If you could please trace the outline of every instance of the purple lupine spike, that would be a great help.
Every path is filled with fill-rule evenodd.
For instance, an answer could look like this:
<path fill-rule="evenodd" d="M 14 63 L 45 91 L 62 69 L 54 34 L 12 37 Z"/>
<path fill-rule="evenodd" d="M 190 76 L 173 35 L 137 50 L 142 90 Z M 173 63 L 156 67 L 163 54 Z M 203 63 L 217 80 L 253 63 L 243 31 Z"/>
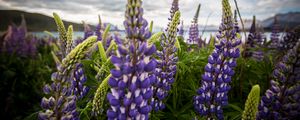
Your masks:
<path fill-rule="evenodd" d="M 149 114 L 152 109 L 149 103 L 152 96 L 151 84 L 155 81 L 154 69 L 156 68 L 156 60 L 150 57 L 154 53 L 156 49 L 152 49 L 155 45 L 148 46 L 146 41 L 151 35 L 150 31 L 146 28 L 148 23 L 143 17 L 142 1 L 138 0 L 132 1 L 133 0 L 128 0 L 125 15 L 126 20 L 124 21 L 124 25 L 126 33 L 126 37 L 128 41 L 128 44 L 119 44 L 117 56 L 112 56 L 110 61 L 114 64 L 115 68 L 111 70 L 112 77 L 108 81 L 108 83 L 111 87 L 111 92 L 107 94 L 107 98 L 110 104 L 110 108 L 107 110 L 107 114 L 108 120 L 118 119 L 119 120 L 133 119 L 144 120 L 149 118 Z"/>
<path fill-rule="evenodd" d="M 78 118 L 78 114 L 76 110 L 76 97 L 72 94 L 72 90 L 71 88 L 64 85 L 62 85 L 63 81 L 68 81 L 66 80 L 70 78 L 69 77 L 59 72 L 56 72 L 51 75 L 51 79 L 52 81 L 56 81 L 58 82 L 54 82 L 50 85 L 45 85 L 43 89 L 44 93 L 46 94 L 50 94 L 54 95 L 48 98 L 44 97 L 43 98 L 41 102 L 41 107 L 47 111 L 43 112 L 40 112 L 38 116 L 38 120 L 60 119 L 77 120 Z M 59 97 L 54 97 L 54 96 L 58 96 Z M 58 65 L 58 69 L 60 69 L 59 67 Z"/>
<path fill-rule="evenodd" d="M 36 42 L 32 40 L 30 40 L 31 38 L 28 40 L 29 37 L 27 37 L 27 31 L 26 22 L 24 16 L 22 16 L 22 21 L 19 27 L 13 24 L 8 27 L 8 29 L 3 38 L 3 42 L 1 47 L 1 51 L 10 54 L 15 54 L 22 57 L 34 57 L 37 51 L 35 48 L 36 48 Z"/>
<path fill-rule="evenodd" d="M 280 41 L 280 50 L 284 50 L 286 51 L 293 48 L 299 40 L 300 36 L 300 30 L 296 30 L 300 28 L 299 27 L 298 25 L 295 29 L 295 30 L 290 31 L 285 34 L 283 38 L 284 39 Z"/>
<path fill-rule="evenodd" d="M 274 20 L 274 21 L 272 29 L 271 37 L 270 40 L 271 38 L 271 43 L 269 47 L 270 48 L 274 49 L 278 49 L 279 45 L 279 38 L 280 34 L 279 36 L 280 29 L 279 31 L 280 26 L 277 21 L 277 17 L 275 15 Z"/>
<path fill-rule="evenodd" d="M 253 16 L 252 24 L 250 29 L 249 31 L 248 38 L 246 42 L 246 46 L 244 47 L 246 47 L 243 55 L 245 55 L 242 57 L 247 57 L 245 58 L 251 57 L 253 53 L 249 50 L 255 47 L 255 40 L 254 40 L 256 37 L 256 23 L 255 16 Z"/>
<path fill-rule="evenodd" d="M 205 67 L 205 72 L 202 76 L 201 87 L 198 89 L 197 94 L 194 98 L 194 105 L 196 112 L 202 115 L 207 117 L 207 119 L 212 119 L 217 118 L 220 120 L 224 119 L 223 114 L 223 107 L 228 104 L 228 98 L 227 94 L 231 87 L 230 87 L 229 83 L 231 82 L 231 78 L 234 74 L 234 67 L 237 65 L 235 60 L 239 57 L 240 53 L 238 46 L 241 42 L 241 40 L 237 34 L 237 30 L 234 25 L 230 6 L 228 0 L 223 0 L 223 17 L 222 22 L 220 26 L 219 33 L 217 33 L 216 37 L 221 43 L 216 44 L 213 52 L 208 58 L 208 63 Z"/>
<path fill-rule="evenodd" d="M 271 119 L 275 120 L 288 119 L 298 119 L 300 116 L 300 110 L 299 112 L 300 104 L 300 68 L 300 58 L 299 54 L 300 48 L 300 41 L 298 41 L 294 47 L 287 52 L 287 53 L 282 59 L 276 66 L 274 71 L 273 72 L 273 80 L 270 81 L 270 88 L 266 91 L 265 96 L 262 97 L 261 100 L 259 107 L 259 111 L 257 115 L 257 119 Z"/>
<path fill-rule="evenodd" d="M 184 23 L 182 19 L 180 29 L 179 30 L 179 34 L 178 32 L 179 36 L 182 36 L 183 38 L 184 34 Z"/>
<path fill-rule="evenodd" d="M 154 83 L 154 84 L 152 88 L 153 89 L 154 95 L 151 101 L 151 105 L 154 109 L 156 111 L 161 110 L 165 108 L 163 101 L 168 94 L 172 84 L 175 80 L 176 68 L 177 70 L 176 64 L 178 60 L 178 58 L 176 55 L 177 49 L 175 45 L 177 34 L 177 28 L 178 24 L 180 21 L 180 13 L 176 12 L 173 19 L 172 20 L 171 24 L 169 26 L 168 31 L 166 34 L 167 38 L 163 38 L 160 44 L 162 48 L 165 48 L 163 50 L 158 52 L 157 55 L 159 56 L 158 65 L 156 69 L 156 73 L 157 79 Z"/>
<path fill-rule="evenodd" d="M 256 20 L 254 15 L 253 17 L 253 22 L 250 29 L 248 36 L 248 38 L 246 42 L 246 48 L 244 52 L 244 57 L 249 58 L 247 57 L 251 57 L 255 59 L 255 60 L 262 61 L 264 56 L 264 54 L 262 50 L 260 50 L 261 46 L 262 46 L 265 39 L 265 37 L 263 33 L 259 32 L 256 28 L 257 28 L 256 25 Z"/>
<path fill-rule="evenodd" d="M 83 22 L 84 28 L 84 35 L 83 40 L 84 40 L 93 35 L 94 35 L 94 32 L 93 31 L 88 24 L 84 23 Z"/>
<path fill-rule="evenodd" d="M 102 40 L 102 31 L 103 33 L 102 23 L 100 15 L 98 17 L 99 21 L 97 26 L 95 30 L 95 35 L 97 36 L 97 40 L 100 41 Z"/>
<path fill-rule="evenodd" d="M 71 87 L 74 94 L 75 95 L 77 95 L 75 96 L 79 98 L 79 99 L 83 97 L 88 93 L 89 89 L 90 88 L 84 85 L 84 84 L 87 80 L 87 79 L 84 73 L 83 66 L 81 63 L 77 63 L 79 64 L 76 64 L 76 67 L 73 72 L 73 78 Z"/>
<path fill-rule="evenodd" d="M 199 39 L 199 35 L 198 22 L 198 18 L 201 4 L 199 4 L 195 15 L 191 23 L 191 25 L 189 31 L 189 35 L 188 42 L 194 44 L 194 43 L 198 43 Z"/>

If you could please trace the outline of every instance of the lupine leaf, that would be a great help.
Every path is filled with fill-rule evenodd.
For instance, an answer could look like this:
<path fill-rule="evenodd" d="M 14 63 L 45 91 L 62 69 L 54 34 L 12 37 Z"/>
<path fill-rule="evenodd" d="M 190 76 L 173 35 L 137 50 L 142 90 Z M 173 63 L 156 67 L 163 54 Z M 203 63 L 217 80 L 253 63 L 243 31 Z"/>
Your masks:
<path fill-rule="evenodd" d="M 149 44 L 152 44 L 158 41 L 159 41 L 160 37 L 164 34 L 163 32 L 159 32 L 157 33 L 156 33 L 149 38 L 148 41 Z"/>
<path fill-rule="evenodd" d="M 108 24 L 102 36 L 103 43 L 104 47 L 107 43 L 108 32 L 109 32 L 111 26 L 109 25 L 111 24 Z"/>
<path fill-rule="evenodd" d="M 181 51 L 180 42 L 179 43 L 178 37 L 176 37 L 175 46 L 179 51 Z"/>
<path fill-rule="evenodd" d="M 51 37 L 55 37 L 54 36 L 51 32 L 47 31 L 45 31 L 43 32 L 47 34 Z"/>
<path fill-rule="evenodd" d="M 102 60 L 105 61 L 107 60 L 107 58 L 105 50 L 101 41 L 98 42 L 98 47 L 100 55 Z"/>
<path fill-rule="evenodd" d="M 114 48 L 116 50 L 118 46 L 117 45 L 115 41 L 113 40 L 112 40 L 109 47 L 108 47 L 106 51 L 106 55 L 110 55 L 109 54 Z"/>

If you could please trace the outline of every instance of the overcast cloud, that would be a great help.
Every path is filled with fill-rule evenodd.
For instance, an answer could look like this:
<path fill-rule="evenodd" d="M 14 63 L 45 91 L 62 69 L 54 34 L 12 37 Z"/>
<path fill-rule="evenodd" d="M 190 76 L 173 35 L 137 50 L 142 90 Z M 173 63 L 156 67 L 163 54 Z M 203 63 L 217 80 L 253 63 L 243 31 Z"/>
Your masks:
<path fill-rule="evenodd" d="M 53 11 L 57 13 L 65 20 L 79 23 L 82 21 L 92 24 L 96 24 L 98 20 L 97 15 L 100 14 L 103 21 L 111 23 L 117 25 L 121 27 L 124 19 L 124 15 L 125 5 L 127 0 L 0 0 L 0 9 L 12 9 L 21 10 L 29 12 L 41 13 L 50 16 L 52 16 Z M 248 19 L 252 17 L 252 15 L 256 15 L 258 19 L 264 19 L 274 15 L 277 13 L 285 13 L 293 11 L 300 11 L 300 0 L 237 0 L 238 2 L 242 17 Z M 205 24 L 206 19 L 209 14 L 212 13 L 211 17 L 209 18 L 208 25 L 217 25 L 220 23 L 221 11 L 221 0 L 179 0 L 180 5 L 180 9 L 185 25 L 189 25 L 195 13 L 196 8 L 199 3 L 202 3 L 201 7 L 199 21 L 200 24 Z M 153 20 L 155 26 L 159 27 L 163 27 L 167 25 L 169 14 L 169 9 L 170 9 L 172 0 L 144 0 L 143 5 L 145 10 L 144 15 L 148 21 Z M 235 8 L 233 0 L 230 0 L 233 9 Z"/>

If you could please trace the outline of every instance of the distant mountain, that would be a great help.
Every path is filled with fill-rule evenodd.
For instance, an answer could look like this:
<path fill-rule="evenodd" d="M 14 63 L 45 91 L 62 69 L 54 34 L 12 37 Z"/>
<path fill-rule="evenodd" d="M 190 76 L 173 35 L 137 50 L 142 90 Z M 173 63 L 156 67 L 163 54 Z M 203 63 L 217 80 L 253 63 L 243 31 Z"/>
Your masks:
<path fill-rule="evenodd" d="M 274 22 L 274 17 L 276 16 L 278 22 L 280 26 L 280 29 L 283 30 L 286 28 L 291 29 L 298 25 L 300 25 L 300 12 L 291 12 L 283 14 L 278 14 L 274 16 L 269 18 L 262 21 L 262 26 L 267 30 L 271 30 L 272 26 Z"/>
<path fill-rule="evenodd" d="M 0 31 L 4 31 L 7 30 L 9 24 L 10 25 L 13 23 L 19 25 L 21 21 L 21 15 L 24 15 L 27 25 L 28 30 L 31 31 L 45 31 L 43 30 L 52 31 L 56 31 L 56 25 L 54 19 L 51 17 L 36 13 L 30 13 L 22 11 L 14 10 L 0 10 Z M 72 24 L 75 31 L 82 31 L 83 29 L 83 25 L 81 24 L 64 21 L 65 26 Z"/>

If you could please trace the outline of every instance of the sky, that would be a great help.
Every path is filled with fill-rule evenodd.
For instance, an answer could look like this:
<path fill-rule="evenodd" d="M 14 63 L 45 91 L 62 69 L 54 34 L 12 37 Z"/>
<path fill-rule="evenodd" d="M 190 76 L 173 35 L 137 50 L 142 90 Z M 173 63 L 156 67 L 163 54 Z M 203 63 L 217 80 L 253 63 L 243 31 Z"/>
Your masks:
<path fill-rule="evenodd" d="M 68 21 L 80 23 L 83 21 L 90 24 L 97 24 L 98 20 L 98 15 L 100 15 L 103 22 L 107 22 L 116 25 L 122 29 L 124 18 L 124 13 L 127 0 L 0 0 L 0 9 L 5 10 L 19 10 L 36 13 L 40 13 L 48 16 L 52 16 L 52 13 L 55 12 L 59 14 L 61 18 Z M 284 13 L 291 12 L 300 11 L 300 0 L 237 0 L 238 5 L 243 19 L 250 19 L 254 15 L 256 15 L 256 18 L 262 20 L 267 18 L 273 16 L 278 13 Z M 199 18 L 199 24 L 205 25 L 208 17 L 211 13 L 211 15 L 208 20 L 207 24 L 218 26 L 221 20 L 221 0 L 179 0 L 179 8 L 181 12 L 181 19 L 183 20 L 185 25 L 189 25 L 196 11 L 198 4 L 201 3 L 201 6 Z M 154 26 L 159 27 L 163 27 L 167 26 L 170 8 L 173 0 L 143 0 L 144 13 L 144 17 L 150 22 L 152 19 L 154 22 Z M 229 0 L 231 4 L 232 9 L 236 9 L 235 8 L 234 0 Z"/>

